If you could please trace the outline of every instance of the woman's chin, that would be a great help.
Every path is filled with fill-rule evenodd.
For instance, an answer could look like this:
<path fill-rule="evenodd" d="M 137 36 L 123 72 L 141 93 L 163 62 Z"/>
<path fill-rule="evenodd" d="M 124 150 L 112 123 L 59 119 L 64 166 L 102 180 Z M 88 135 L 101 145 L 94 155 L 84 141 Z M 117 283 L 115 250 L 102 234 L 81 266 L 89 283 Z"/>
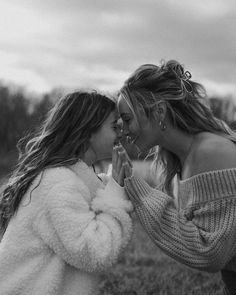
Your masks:
<path fill-rule="evenodd" d="M 144 151 L 144 147 L 137 141 L 133 143 L 133 144 L 137 150 L 138 153 L 142 153 Z"/>

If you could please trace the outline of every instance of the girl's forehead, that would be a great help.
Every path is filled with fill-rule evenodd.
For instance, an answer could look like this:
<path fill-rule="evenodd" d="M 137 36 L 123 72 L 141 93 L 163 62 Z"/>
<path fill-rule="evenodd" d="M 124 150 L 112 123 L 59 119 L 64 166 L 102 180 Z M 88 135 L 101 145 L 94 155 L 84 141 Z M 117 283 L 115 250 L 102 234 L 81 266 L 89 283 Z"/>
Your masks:
<path fill-rule="evenodd" d="M 113 113 L 113 117 L 117 120 L 119 118 L 119 114 L 118 110 L 115 110 Z"/>
<path fill-rule="evenodd" d="M 112 111 L 108 117 L 109 120 L 112 121 L 117 120 L 119 116 L 118 110 L 116 109 Z"/>

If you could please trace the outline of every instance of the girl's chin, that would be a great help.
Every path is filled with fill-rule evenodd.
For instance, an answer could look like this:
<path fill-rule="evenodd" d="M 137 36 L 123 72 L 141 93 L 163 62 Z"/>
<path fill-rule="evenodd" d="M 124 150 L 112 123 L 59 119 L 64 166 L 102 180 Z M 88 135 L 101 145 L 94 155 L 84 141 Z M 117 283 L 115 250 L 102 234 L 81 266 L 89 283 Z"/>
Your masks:
<path fill-rule="evenodd" d="M 100 155 L 99 159 L 96 161 L 110 160 L 112 159 L 112 150 L 111 152 L 106 154 Z"/>

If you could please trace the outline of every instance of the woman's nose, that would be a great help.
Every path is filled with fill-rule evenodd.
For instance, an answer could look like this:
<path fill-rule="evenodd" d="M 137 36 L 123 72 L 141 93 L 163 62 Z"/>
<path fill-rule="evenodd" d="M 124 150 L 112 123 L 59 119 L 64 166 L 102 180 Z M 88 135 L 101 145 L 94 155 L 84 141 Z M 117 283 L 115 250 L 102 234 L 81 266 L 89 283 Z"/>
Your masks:
<path fill-rule="evenodd" d="M 127 129 L 123 129 L 123 134 L 124 136 L 128 136 L 129 134 L 129 130 Z"/>

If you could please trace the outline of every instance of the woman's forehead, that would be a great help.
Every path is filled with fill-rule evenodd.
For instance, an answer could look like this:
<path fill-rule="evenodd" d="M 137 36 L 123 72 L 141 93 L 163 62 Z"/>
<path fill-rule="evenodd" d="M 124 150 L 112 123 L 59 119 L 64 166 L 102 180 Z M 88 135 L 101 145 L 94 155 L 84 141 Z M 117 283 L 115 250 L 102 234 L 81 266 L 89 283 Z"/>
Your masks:
<path fill-rule="evenodd" d="M 125 99 L 121 96 L 119 96 L 118 101 L 118 109 L 120 114 L 123 113 L 131 113 L 131 110 L 128 104 Z"/>

